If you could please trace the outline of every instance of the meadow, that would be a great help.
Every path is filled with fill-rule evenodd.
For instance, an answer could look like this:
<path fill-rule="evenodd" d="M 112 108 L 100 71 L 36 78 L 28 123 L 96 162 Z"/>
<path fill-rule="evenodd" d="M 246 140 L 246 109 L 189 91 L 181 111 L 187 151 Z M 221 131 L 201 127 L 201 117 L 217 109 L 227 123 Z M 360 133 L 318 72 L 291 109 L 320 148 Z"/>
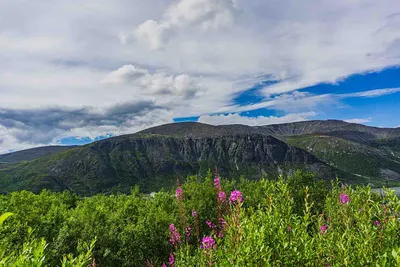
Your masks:
<path fill-rule="evenodd" d="M 250 181 L 243 178 L 237 181 L 222 178 L 216 173 L 209 173 L 206 177 L 188 176 L 185 181 L 180 181 L 174 189 L 161 191 L 150 195 L 141 193 L 138 187 L 132 189 L 130 194 L 116 193 L 85 198 L 66 192 L 60 193 L 43 191 L 39 194 L 22 191 L 0 196 L 0 248 L 0 266 L 191 266 L 390 266 L 400 266 L 400 201 L 393 192 L 387 191 L 383 198 L 365 186 L 350 187 L 333 180 L 330 184 L 316 180 L 312 174 L 299 171 L 290 176 Z"/>

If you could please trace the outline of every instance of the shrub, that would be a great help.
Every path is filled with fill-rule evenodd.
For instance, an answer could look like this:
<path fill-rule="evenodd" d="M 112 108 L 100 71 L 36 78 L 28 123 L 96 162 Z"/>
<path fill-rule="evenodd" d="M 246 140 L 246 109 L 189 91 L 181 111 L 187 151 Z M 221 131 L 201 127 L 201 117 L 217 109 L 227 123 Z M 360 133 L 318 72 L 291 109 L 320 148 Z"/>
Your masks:
<path fill-rule="evenodd" d="M 24 191 L 13 193 L 0 197 L 0 213 L 13 212 L 0 218 L 0 266 L 86 266 L 91 262 L 97 266 L 195 266 L 394 266 L 400 262 L 400 228 L 399 224 L 400 204 L 397 196 L 389 192 L 382 198 L 375 194 L 367 187 L 341 187 L 337 181 L 328 186 L 324 183 L 316 180 L 312 174 L 295 172 L 292 176 L 269 180 L 264 177 L 259 181 L 230 181 L 210 173 L 205 177 L 191 176 L 174 190 L 168 191 L 163 190 L 153 195 L 141 194 L 138 188 L 132 189 L 130 194 L 97 195 L 89 198 L 81 198 L 70 193 L 55 193 L 47 191 L 37 194 Z"/>

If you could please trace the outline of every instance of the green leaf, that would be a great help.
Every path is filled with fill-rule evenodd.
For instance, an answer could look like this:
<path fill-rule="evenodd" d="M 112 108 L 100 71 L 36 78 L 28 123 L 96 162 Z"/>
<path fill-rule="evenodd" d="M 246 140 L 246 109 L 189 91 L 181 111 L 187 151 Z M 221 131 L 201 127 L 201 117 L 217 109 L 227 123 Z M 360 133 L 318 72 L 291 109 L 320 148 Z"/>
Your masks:
<path fill-rule="evenodd" d="M 3 214 L 0 216 L 0 225 L 2 225 L 5 220 L 9 217 L 15 214 L 12 214 L 14 213 L 8 212 Z"/>
<path fill-rule="evenodd" d="M 396 251 L 394 248 L 392 251 L 392 256 L 396 259 L 397 259 L 397 255 L 398 256 Z"/>

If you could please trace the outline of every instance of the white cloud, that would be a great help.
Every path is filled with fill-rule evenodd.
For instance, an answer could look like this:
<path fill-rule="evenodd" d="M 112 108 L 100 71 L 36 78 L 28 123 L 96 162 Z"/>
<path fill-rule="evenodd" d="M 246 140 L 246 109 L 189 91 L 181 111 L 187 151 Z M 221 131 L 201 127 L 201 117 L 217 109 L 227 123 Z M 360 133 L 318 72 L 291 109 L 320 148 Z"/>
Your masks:
<path fill-rule="evenodd" d="M 252 117 L 242 116 L 237 113 L 213 115 L 205 115 L 199 117 L 198 122 L 210 124 L 215 125 L 240 124 L 252 126 L 268 125 L 273 124 L 287 123 L 307 120 L 311 117 L 318 115 L 314 112 L 308 112 L 306 113 L 299 113 L 289 114 L 281 117 L 271 116 L 264 116 Z"/>
<path fill-rule="evenodd" d="M 172 114 L 169 110 L 156 106 L 151 102 L 140 102 L 136 103 L 127 103 L 112 106 L 105 110 L 98 110 L 94 108 L 70 109 L 53 108 L 51 109 L 30 109 L 20 110 L 0 109 L 0 154 L 6 153 L 10 150 L 15 150 L 24 149 L 41 145 L 58 144 L 61 139 L 68 137 L 74 137 L 78 138 L 87 137 L 94 139 L 99 136 L 129 134 L 154 126 L 167 123 L 173 123 Z"/>
<path fill-rule="evenodd" d="M 130 65 L 126 65 L 121 67 L 117 70 L 112 72 L 105 77 L 101 82 L 102 83 L 112 83 L 116 84 L 127 83 L 132 83 L 140 79 L 145 76 L 149 75 L 148 71 L 144 69 L 138 68 L 136 66 Z"/>
<path fill-rule="evenodd" d="M 154 50 L 159 49 L 162 47 L 165 41 L 167 33 L 171 30 L 169 25 L 161 24 L 153 20 L 147 20 L 147 21 L 137 27 L 135 34 L 138 39 L 148 43 L 149 47 Z"/>
<path fill-rule="evenodd" d="M 216 29 L 232 25 L 233 21 L 235 3 L 231 0 L 181 0 L 172 4 L 165 12 L 161 21 L 148 20 L 137 27 L 135 34 L 137 38 L 148 43 L 149 47 L 152 49 L 157 49 L 162 48 L 163 44 L 169 39 L 171 34 L 184 28 L 190 26 L 199 26 L 204 29 Z"/>
<path fill-rule="evenodd" d="M 367 123 L 371 121 L 371 118 L 352 118 L 354 119 L 343 120 L 346 122 L 351 123 L 362 124 Z"/>
<path fill-rule="evenodd" d="M 247 105 L 229 105 L 219 108 L 217 111 L 221 113 L 226 112 L 242 112 L 265 108 L 281 110 L 288 112 L 295 112 L 315 109 L 319 106 L 324 105 L 334 105 L 341 106 L 340 100 L 348 98 L 373 98 L 400 92 L 400 88 L 389 88 L 385 89 L 378 89 L 346 94 L 324 94 L 316 95 L 306 92 L 295 91 L 293 92 L 282 94 L 272 98 L 267 98 L 263 101 L 259 103 Z"/>
<path fill-rule="evenodd" d="M 164 73 L 158 73 L 150 74 L 148 70 L 138 68 L 132 65 L 126 65 L 110 73 L 103 79 L 101 83 L 106 84 L 112 84 L 119 85 L 123 84 L 128 85 L 132 85 L 138 87 L 143 94 L 154 95 L 167 95 L 182 96 L 186 98 L 193 97 L 197 92 L 202 90 L 193 80 L 192 78 L 185 74 L 181 74 L 174 76 L 170 76 Z"/>
<path fill-rule="evenodd" d="M 372 98 L 395 93 L 400 92 L 400 88 L 388 88 L 384 89 L 379 89 L 366 91 L 354 93 L 344 94 L 343 94 L 340 96 L 344 98 L 351 97 L 357 97 Z"/>
<path fill-rule="evenodd" d="M 18 131 L 14 129 L 9 129 L 1 125 L 0 126 L 0 154 L 4 154 L 10 152 L 10 151 L 19 150 L 25 149 L 48 144 L 43 144 L 36 142 L 20 142 L 16 139 L 15 135 L 17 135 Z"/>
<path fill-rule="evenodd" d="M 248 111 L 265 108 L 278 110 L 282 110 L 288 112 L 296 112 L 304 110 L 312 110 L 319 105 L 324 104 L 332 104 L 337 103 L 337 100 L 329 94 L 317 95 L 313 95 L 309 93 L 296 91 L 294 92 L 280 95 L 276 97 L 268 99 L 260 103 L 242 106 L 238 105 L 229 106 L 220 108 L 217 112 L 241 112 Z"/>
<path fill-rule="evenodd" d="M 339 105 L 342 97 L 371 97 L 394 91 L 378 91 L 366 93 L 349 93 L 345 96 L 338 96 L 331 92 L 317 96 L 303 92 L 299 93 L 297 89 L 323 82 L 336 82 L 351 74 L 376 70 L 399 64 L 400 46 L 400 7 L 397 0 L 374 1 L 370 0 L 307 1 L 219 0 L 114 0 L 82 0 L 78 4 L 68 0 L 53 1 L 0 1 L 0 109 L 45 109 L 50 107 L 81 108 L 90 107 L 100 112 L 113 105 L 130 101 L 154 100 L 154 104 L 167 108 L 169 112 L 161 112 L 155 117 L 137 116 L 136 120 L 148 120 L 148 126 L 153 122 L 172 121 L 172 117 L 181 117 L 211 114 L 221 112 L 236 112 L 262 108 L 277 109 L 296 114 L 317 110 L 322 105 Z M 241 106 L 232 104 L 234 96 L 260 80 L 260 76 L 272 77 L 283 82 L 262 89 L 266 99 L 260 104 Z M 91 135 L 111 131 L 116 133 L 134 130 L 125 119 L 121 124 L 108 129 L 108 125 L 98 126 L 101 132 L 97 132 L 89 125 L 83 125 L 57 134 Z M 19 143 L 11 138 L 18 133 L 9 128 L 2 130 L 1 139 L 9 146 L 19 147 Z M 147 43 L 137 42 L 133 37 L 144 39 Z M 152 50 L 148 48 L 163 48 Z"/>

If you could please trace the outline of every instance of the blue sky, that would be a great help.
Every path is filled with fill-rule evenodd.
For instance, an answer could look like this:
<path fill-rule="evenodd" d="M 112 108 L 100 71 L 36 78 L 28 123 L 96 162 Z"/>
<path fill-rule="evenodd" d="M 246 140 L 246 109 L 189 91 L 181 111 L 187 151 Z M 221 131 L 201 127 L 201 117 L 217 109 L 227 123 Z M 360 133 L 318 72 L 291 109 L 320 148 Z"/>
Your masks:
<path fill-rule="evenodd" d="M 400 7 L 397 0 L 378 1 L 372 0 L 302 1 L 276 0 L 96 0 L 83 0 L 78 3 L 68 0 L 52 1 L 4 1 L 0 3 L 0 96 L 0 153 L 45 145 L 80 145 L 112 136 L 134 133 L 149 127 L 180 121 L 197 121 L 214 125 L 227 124 L 260 125 L 319 119 L 338 119 L 380 127 L 400 126 L 398 112 L 400 88 Z"/>
<path fill-rule="evenodd" d="M 82 137 L 84 138 L 70 136 L 62 139 L 60 141 L 59 139 L 57 143 L 61 145 L 83 145 L 94 142 L 95 141 L 101 140 L 112 137 L 114 135 L 110 134 L 109 135 L 103 136 L 99 136 L 92 139 L 88 137 Z"/>
<path fill-rule="evenodd" d="M 386 93 L 382 91 L 382 94 L 374 97 L 358 97 L 342 99 L 340 102 L 330 105 L 320 105 L 316 110 L 317 114 L 309 119 L 321 120 L 334 119 L 345 120 L 366 125 L 381 127 L 395 127 L 400 126 L 400 116 L 395 115 L 400 112 L 400 89 L 394 93 Z M 296 91 L 305 92 L 313 95 L 340 94 L 359 93 L 388 88 L 400 88 L 400 68 L 398 67 L 390 67 L 380 71 L 352 75 L 335 83 L 324 83 L 309 87 L 301 88 Z M 260 82 L 238 94 L 232 100 L 233 103 L 241 106 L 262 103 L 266 98 L 261 95 L 260 91 L 265 87 L 280 82 L 276 81 L 267 80 Z M 286 112 L 273 109 L 262 108 L 244 112 L 237 113 L 250 118 L 277 116 L 277 117 L 286 116 Z M 73 144 L 86 144 L 94 141 L 89 138 L 78 139 L 78 138 L 69 137 L 60 141 L 60 144 L 70 145 Z M 201 116 L 174 118 L 174 122 L 197 122 Z M 95 139 L 96 141 L 111 136 L 102 136 Z M 221 114 L 226 116 L 231 113 L 215 113 L 212 115 L 217 115 Z"/>
<path fill-rule="evenodd" d="M 381 127 L 395 127 L 400 126 L 400 116 L 395 116 L 400 110 L 400 91 L 392 93 L 386 93 L 383 91 L 379 95 L 372 97 L 357 97 L 341 99 L 338 103 L 331 103 L 327 105 L 321 104 L 315 110 L 317 114 L 309 119 L 322 120 L 331 119 L 346 120 L 367 125 Z M 395 66 L 378 71 L 352 75 L 334 83 L 323 83 L 308 87 L 300 88 L 295 91 L 307 93 L 314 96 L 330 94 L 344 94 L 357 93 L 390 88 L 395 89 L 400 87 L 400 68 Z M 267 80 L 263 81 L 240 93 L 232 101 L 239 106 L 260 103 L 269 99 L 262 96 L 261 91 L 264 87 L 280 82 Z M 239 113 L 240 115 L 255 118 L 261 116 L 285 116 L 287 113 L 283 111 L 269 108 L 263 108 Z M 191 121 L 198 121 L 200 116 L 191 117 L 174 118 L 174 122 Z M 227 116 L 230 113 L 220 113 Z"/>
<path fill-rule="evenodd" d="M 363 124 L 368 125 L 382 127 L 396 127 L 400 125 L 400 117 L 395 114 L 400 111 L 400 92 L 391 94 L 385 94 L 375 97 L 370 97 L 350 98 L 342 100 L 343 107 L 330 107 L 326 109 L 322 109 L 315 119 L 331 119 L 350 120 L 356 118 L 364 120 Z M 355 74 L 335 84 L 321 84 L 300 90 L 315 94 L 324 94 L 329 93 L 340 94 L 361 92 L 366 91 L 385 88 L 400 88 L 400 68 L 396 67 L 390 67 L 381 71 L 361 74 Z"/>

